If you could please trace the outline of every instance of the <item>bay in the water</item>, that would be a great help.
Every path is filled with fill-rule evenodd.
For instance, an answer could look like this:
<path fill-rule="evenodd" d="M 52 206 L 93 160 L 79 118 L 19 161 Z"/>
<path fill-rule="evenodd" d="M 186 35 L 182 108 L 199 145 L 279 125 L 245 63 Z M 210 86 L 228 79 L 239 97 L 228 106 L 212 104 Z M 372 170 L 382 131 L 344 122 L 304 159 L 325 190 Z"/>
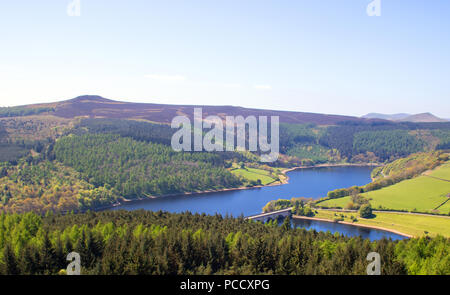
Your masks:
<path fill-rule="evenodd" d="M 269 201 L 279 199 L 290 199 L 294 197 L 304 197 L 317 199 L 326 196 L 327 192 L 339 188 L 344 188 L 356 185 L 364 185 L 371 181 L 370 174 L 373 167 L 361 167 L 350 166 L 346 167 L 327 167 L 295 170 L 287 173 L 289 180 L 288 184 L 243 190 L 164 197 L 126 203 L 110 210 L 135 210 L 142 209 L 156 211 L 160 210 L 172 212 L 183 212 L 188 211 L 196 213 L 231 215 L 236 217 L 241 215 L 248 216 L 260 213 L 262 209 Z M 398 239 L 403 237 L 389 232 L 372 229 L 359 228 L 353 226 L 317 221 L 295 221 L 297 226 L 323 231 L 339 232 L 349 236 L 361 236 L 372 240 L 387 237 Z"/>
<path fill-rule="evenodd" d="M 134 202 L 130 202 L 114 208 L 119 209 L 132 210 L 143 209 L 156 211 L 160 210 L 172 212 L 182 212 L 187 211 L 210 214 L 220 213 L 221 215 L 229 214 L 237 217 L 241 215 L 247 216 L 257 214 L 262 212 L 262 208 L 270 201 L 282 198 L 287 199 L 294 197 L 305 197 L 317 199 L 326 196 L 327 192 L 339 188 L 344 188 L 356 185 L 361 185 L 371 182 L 370 175 L 371 167 L 328 167 L 324 168 L 298 169 L 287 173 L 289 180 L 288 184 L 243 190 L 187 195 L 164 197 Z"/>

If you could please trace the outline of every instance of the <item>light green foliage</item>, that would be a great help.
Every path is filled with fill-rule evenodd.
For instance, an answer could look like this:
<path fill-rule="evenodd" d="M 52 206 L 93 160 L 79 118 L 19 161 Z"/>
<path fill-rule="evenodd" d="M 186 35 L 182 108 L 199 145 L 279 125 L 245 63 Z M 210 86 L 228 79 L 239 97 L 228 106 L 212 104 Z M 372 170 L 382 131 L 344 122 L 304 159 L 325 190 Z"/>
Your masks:
<path fill-rule="evenodd" d="M 403 181 L 394 185 L 383 188 L 382 189 L 362 194 L 363 197 L 368 198 L 374 209 L 386 209 L 401 210 L 423 212 L 427 213 L 431 212 L 441 204 L 447 200 L 447 195 L 450 191 L 450 183 L 425 176 L 421 176 L 416 178 Z M 344 208 L 351 201 L 351 197 L 344 197 L 342 198 L 326 200 L 317 204 L 318 206 L 331 207 L 337 207 Z M 439 213 L 448 214 L 450 211 L 448 207 L 437 208 Z"/>
<path fill-rule="evenodd" d="M 245 167 L 244 165 L 244 168 L 240 168 L 231 170 L 231 171 L 234 175 L 239 176 L 243 178 L 247 181 L 249 182 L 253 182 L 255 184 L 259 184 L 266 185 L 272 183 L 276 181 L 276 176 L 272 174 L 270 173 L 272 172 L 262 169 L 253 168 Z M 260 182 L 257 181 L 259 180 Z"/>
<path fill-rule="evenodd" d="M 0 274 L 60 274 L 67 265 L 66 257 L 68 252 L 77 251 L 82 257 L 82 274 L 100 274 L 119 275 L 144 274 L 148 275 L 177 274 L 359 274 L 366 274 L 367 252 L 376 251 L 382 256 L 382 274 L 449 274 L 450 241 L 443 237 L 412 239 L 396 242 L 387 240 L 373 241 L 344 237 L 337 234 L 307 231 L 303 229 L 292 229 L 286 220 L 285 226 L 269 226 L 234 218 L 215 216 L 136 211 L 113 211 L 61 216 L 48 215 L 43 217 L 30 213 L 23 215 L 10 215 L 0 214 Z"/>
<path fill-rule="evenodd" d="M 439 236 L 436 238 L 431 240 L 426 238 L 415 239 L 408 241 L 402 241 L 397 244 L 395 251 L 399 258 L 406 263 L 407 267 L 408 273 L 412 275 L 422 275 L 431 274 L 444 275 L 450 273 L 450 244 L 448 239 Z"/>

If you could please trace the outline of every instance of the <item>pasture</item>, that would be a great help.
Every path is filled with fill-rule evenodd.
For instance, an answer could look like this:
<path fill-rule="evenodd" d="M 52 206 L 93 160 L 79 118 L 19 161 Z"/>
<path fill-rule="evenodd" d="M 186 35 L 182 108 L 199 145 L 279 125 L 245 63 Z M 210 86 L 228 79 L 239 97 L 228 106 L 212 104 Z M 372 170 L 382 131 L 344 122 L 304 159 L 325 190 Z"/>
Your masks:
<path fill-rule="evenodd" d="M 437 213 L 446 214 L 450 213 L 450 206 L 449 202 L 445 203 L 450 193 L 450 182 L 438 179 L 432 177 L 436 177 L 445 179 L 450 178 L 450 164 L 448 163 L 437 168 L 426 175 L 422 175 L 412 179 L 405 180 L 393 185 L 377 190 L 361 194 L 363 196 L 369 199 L 371 204 L 374 209 L 386 209 L 401 210 L 423 212 L 427 213 L 436 210 Z M 327 200 L 318 204 L 318 206 L 335 207 L 345 208 L 347 204 L 351 201 L 351 196 L 342 198 Z"/>

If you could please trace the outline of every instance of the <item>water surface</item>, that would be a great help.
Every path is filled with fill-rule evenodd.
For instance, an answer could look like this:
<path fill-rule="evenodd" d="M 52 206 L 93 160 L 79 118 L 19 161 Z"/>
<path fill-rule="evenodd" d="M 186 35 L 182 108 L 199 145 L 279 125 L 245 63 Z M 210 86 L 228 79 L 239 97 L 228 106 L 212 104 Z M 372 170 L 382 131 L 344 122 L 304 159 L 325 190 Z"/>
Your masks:
<path fill-rule="evenodd" d="M 223 215 L 228 214 L 236 217 L 242 215 L 247 216 L 257 214 L 261 212 L 263 207 L 270 201 L 282 198 L 287 199 L 294 197 L 305 197 L 317 199 L 326 196 L 327 192 L 339 188 L 344 188 L 356 185 L 363 185 L 371 181 L 370 177 L 371 167 L 325 167 L 323 168 L 301 169 L 288 172 L 289 180 L 288 184 L 243 190 L 187 195 L 165 197 L 135 202 L 130 202 L 114 208 L 115 209 L 135 210 L 142 209 L 156 211 L 160 210 L 172 212 L 181 212 L 188 211 L 200 213 L 212 214 L 219 213 Z"/>
<path fill-rule="evenodd" d="M 344 224 L 314 220 L 297 219 L 293 219 L 292 222 L 293 226 L 296 227 L 304 228 L 308 230 L 312 230 L 335 233 L 337 232 L 346 236 L 352 237 L 356 237 L 360 236 L 365 239 L 367 238 L 372 241 L 381 239 L 384 237 L 388 239 L 397 240 L 406 239 L 407 237 L 396 234 L 391 232 L 375 229 L 361 227 Z"/>
<path fill-rule="evenodd" d="M 327 192 L 335 189 L 367 184 L 371 181 L 370 175 L 372 167 L 358 167 L 350 166 L 348 167 L 327 167 L 295 170 L 287 173 L 289 180 L 288 184 L 243 190 L 187 195 L 173 196 L 126 203 L 110 210 L 135 210 L 142 209 L 156 211 L 160 210 L 179 213 L 186 211 L 197 213 L 231 215 L 236 217 L 241 215 L 248 216 L 261 213 L 262 209 L 269 201 L 282 198 L 287 199 L 295 197 L 304 197 L 317 199 L 326 196 Z M 349 236 L 360 236 L 373 240 L 377 240 L 383 237 L 390 238 L 394 240 L 406 238 L 405 237 L 386 231 L 364 228 L 348 225 L 321 221 L 299 220 L 294 220 L 292 225 L 318 231 L 329 231 L 333 233 L 337 232 Z"/>

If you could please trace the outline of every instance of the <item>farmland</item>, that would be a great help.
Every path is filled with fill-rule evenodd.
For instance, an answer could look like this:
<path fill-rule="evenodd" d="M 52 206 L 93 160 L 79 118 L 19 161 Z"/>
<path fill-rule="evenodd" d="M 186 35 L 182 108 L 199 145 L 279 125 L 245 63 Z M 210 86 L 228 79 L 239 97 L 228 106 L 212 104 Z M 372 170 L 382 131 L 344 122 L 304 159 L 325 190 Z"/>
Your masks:
<path fill-rule="evenodd" d="M 434 177 L 439 178 L 450 181 L 450 162 L 446 163 L 447 164 L 442 165 L 429 173 L 427 173 L 425 174 Z"/>
<path fill-rule="evenodd" d="M 260 180 L 262 185 L 267 185 L 277 181 L 276 176 L 272 175 L 271 172 L 263 169 L 245 167 L 243 168 L 236 168 L 231 170 L 231 171 L 234 175 L 239 176 L 243 178 L 248 181 L 258 182 L 258 180 Z"/>
<path fill-rule="evenodd" d="M 412 179 L 405 180 L 393 185 L 377 190 L 360 194 L 365 198 L 369 200 L 373 208 L 378 209 L 388 209 L 423 212 L 428 213 L 433 212 L 435 213 L 446 214 L 450 213 L 450 205 L 446 201 L 450 192 L 450 182 L 441 179 L 433 178 L 436 177 L 446 179 L 450 173 L 450 165 L 447 163 L 428 173 Z M 351 201 L 351 196 L 341 198 L 328 200 L 318 203 L 318 206 L 335 207 L 345 208 L 347 204 Z"/>
<path fill-rule="evenodd" d="M 450 238 L 450 218 L 438 216 L 430 216 L 405 213 L 379 212 L 374 213 L 375 217 L 367 219 L 359 217 L 358 212 L 342 212 L 342 213 L 326 210 L 322 210 L 318 209 L 315 217 L 325 219 L 334 220 L 337 218 L 342 218 L 344 222 L 351 222 L 356 225 L 360 224 L 394 230 L 406 234 L 418 237 L 427 235 L 430 236 L 442 235 Z M 358 220 L 356 222 L 352 222 L 351 218 L 352 216 Z"/>

